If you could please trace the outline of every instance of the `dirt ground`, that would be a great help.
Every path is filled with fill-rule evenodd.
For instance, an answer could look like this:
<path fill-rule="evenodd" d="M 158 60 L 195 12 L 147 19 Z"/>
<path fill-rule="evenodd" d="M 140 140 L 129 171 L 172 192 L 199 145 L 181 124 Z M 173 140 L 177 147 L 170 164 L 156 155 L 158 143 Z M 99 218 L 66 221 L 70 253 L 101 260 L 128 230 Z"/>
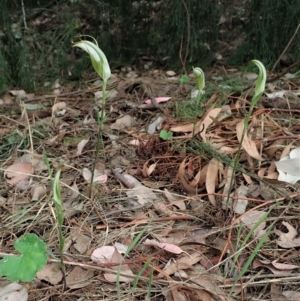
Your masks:
<path fill-rule="evenodd" d="M 102 101 L 101 82 L 92 74 L 81 83 L 56 83 L 51 90 L 41 95 L 34 95 L 18 90 L 8 91 L 0 101 L 0 152 L 1 174 L 0 190 L 1 238 L 1 257 L 20 254 L 14 248 L 14 242 L 28 233 L 36 234 L 47 246 L 47 264 L 32 281 L 22 282 L 9 293 L 3 289 L 12 282 L 2 277 L 0 287 L 0 300 L 50 300 L 207 300 L 299 300 L 299 202 L 300 150 L 299 95 L 300 79 L 288 74 L 266 85 L 266 90 L 249 115 L 256 77 L 254 72 L 243 73 L 233 68 L 215 67 L 206 72 L 205 93 L 198 103 L 191 95 L 195 89 L 195 79 L 192 73 L 184 80 L 174 72 L 155 70 L 140 72 L 130 68 L 114 71 L 108 85 L 109 96 L 104 106 Z M 64 216 L 62 230 L 65 242 L 62 252 L 65 274 L 61 266 L 58 229 L 60 216 L 54 202 L 55 196 L 53 179 L 60 169 L 59 184 L 60 198 Z M 97 115 L 105 111 L 105 121 L 102 129 L 97 122 Z M 27 246 L 33 263 L 36 249 Z M 244 131 L 247 115 L 249 119 L 248 128 Z M 276 76 L 268 73 L 269 80 Z M 153 105 L 153 97 L 158 103 Z"/>

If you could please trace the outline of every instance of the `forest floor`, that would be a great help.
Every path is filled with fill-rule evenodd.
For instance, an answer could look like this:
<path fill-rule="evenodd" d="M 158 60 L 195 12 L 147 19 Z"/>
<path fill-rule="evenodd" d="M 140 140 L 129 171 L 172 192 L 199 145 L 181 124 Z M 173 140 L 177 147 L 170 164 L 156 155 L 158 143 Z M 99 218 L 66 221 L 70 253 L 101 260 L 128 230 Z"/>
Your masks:
<path fill-rule="evenodd" d="M 255 73 L 243 73 L 236 69 L 214 68 L 207 75 L 205 93 L 198 102 L 190 97 L 196 83 L 192 75 L 181 78 L 172 72 L 154 70 L 143 73 L 126 68 L 112 74 L 108 87 L 110 94 L 105 105 L 101 101 L 101 82 L 92 76 L 79 85 L 55 83 L 50 94 L 36 95 L 17 90 L 7 92 L 0 101 L 0 171 L 1 257 L 18 253 L 13 244 L 27 233 L 34 233 L 45 243 L 49 252 L 47 264 L 31 282 L 22 282 L 10 291 L 4 290 L 11 282 L 3 277 L 0 283 L 0 293 L 10 300 L 177 300 L 274 300 L 300 300 L 299 284 L 300 272 L 299 238 L 300 194 L 297 179 L 300 169 L 300 122 L 299 77 L 286 76 L 267 84 L 266 91 L 252 111 L 246 133 L 242 139 L 245 119 L 249 111 L 256 77 Z M 63 259 L 66 272 L 64 276 L 61 270 L 58 229 L 59 217 L 55 205 L 55 188 L 52 181 L 60 170 L 59 189 L 64 215 L 62 230 L 64 238 Z M 98 110 L 105 110 L 105 122 L 100 132 L 96 118 Z M 32 263 L 36 250 L 28 246 Z M 158 106 L 153 106 L 151 100 L 157 98 Z"/>

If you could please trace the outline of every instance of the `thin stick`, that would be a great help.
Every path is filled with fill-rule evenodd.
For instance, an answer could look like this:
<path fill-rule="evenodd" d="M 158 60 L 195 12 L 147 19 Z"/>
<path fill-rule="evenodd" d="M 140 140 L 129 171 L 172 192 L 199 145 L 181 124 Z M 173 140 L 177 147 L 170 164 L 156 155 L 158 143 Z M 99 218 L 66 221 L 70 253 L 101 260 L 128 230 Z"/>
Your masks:
<path fill-rule="evenodd" d="M 25 1 L 21 0 L 21 4 L 22 8 L 23 18 L 24 28 L 27 29 L 26 16 L 24 2 Z"/>
<path fill-rule="evenodd" d="M 181 53 L 182 49 L 182 45 L 183 37 L 181 41 L 180 55 L 180 59 L 182 63 L 183 67 L 183 70 L 185 74 L 187 73 L 186 70 L 185 66 L 188 55 L 189 50 L 190 38 L 190 17 L 189 13 L 188 8 L 185 1 L 183 0 L 182 1 L 182 2 L 186 11 L 187 19 L 187 40 L 186 51 L 184 57 L 184 59 L 182 59 Z"/>
<path fill-rule="evenodd" d="M 280 55 L 276 62 L 275 63 L 271 70 L 272 73 L 281 59 L 282 57 L 285 53 L 291 44 L 295 37 L 300 27 L 300 23 L 299 23 L 293 35 L 283 51 Z"/>

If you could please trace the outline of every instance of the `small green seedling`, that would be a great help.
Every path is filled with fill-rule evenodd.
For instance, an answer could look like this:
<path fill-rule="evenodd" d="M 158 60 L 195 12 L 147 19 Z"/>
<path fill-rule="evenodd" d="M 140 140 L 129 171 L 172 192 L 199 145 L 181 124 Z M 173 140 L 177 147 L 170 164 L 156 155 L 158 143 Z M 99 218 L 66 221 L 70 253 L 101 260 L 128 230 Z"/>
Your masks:
<path fill-rule="evenodd" d="M 47 261 L 47 248 L 45 243 L 36 235 L 28 232 L 25 236 L 19 239 L 14 242 L 14 249 L 22 254 L 17 256 L 11 255 L 6 255 L 0 262 L 0 276 L 6 276 L 9 281 L 15 282 L 19 281 L 28 282 L 32 281 L 36 277 L 36 273 L 40 270 L 46 265 Z"/>
<path fill-rule="evenodd" d="M 52 184 L 52 190 L 53 194 L 52 198 L 55 206 L 56 212 L 56 217 L 58 224 L 57 228 L 58 228 L 59 247 L 60 255 L 60 266 L 63 274 L 64 286 L 65 288 L 66 286 L 66 280 L 65 267 L 63 259 L 63 253 L 65 242 L 65 238 L 63 235 L 62 227 L 63 227 L 64 218 L 63 205 L 62 206 L 61 190 L 59 182 L 60 179 L 61 169 L 59 169 L 56 174 Z"/>
<path fill-rule="evenodd" d="M 180 79 L 180 84 L 184 84 L 188 82 L 189 78 L 188 75 L 185 74 L 181 76 Z"/>
<path fill-rule="evenodd" d="M 165 140 L 169 140 L 171 137 L 172 139 L 173 133 L 172 131 L 168 131 L 164 129 L 162 131 L 161 129 L 160 135 L 159 135 L 161 139 Z"/>

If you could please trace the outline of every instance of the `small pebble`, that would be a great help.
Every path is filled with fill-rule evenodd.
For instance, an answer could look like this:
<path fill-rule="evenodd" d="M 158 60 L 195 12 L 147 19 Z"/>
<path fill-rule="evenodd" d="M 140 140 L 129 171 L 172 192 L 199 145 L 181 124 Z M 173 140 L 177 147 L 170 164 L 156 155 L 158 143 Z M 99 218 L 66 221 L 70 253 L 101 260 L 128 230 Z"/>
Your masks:
<path fill-rule="evenodd" d="M 176 73 L 174 71 L 170 70 L 168 71 L 166 71 L 166 75 L 170 77 L 172 77 L 176 75 Z"/>

